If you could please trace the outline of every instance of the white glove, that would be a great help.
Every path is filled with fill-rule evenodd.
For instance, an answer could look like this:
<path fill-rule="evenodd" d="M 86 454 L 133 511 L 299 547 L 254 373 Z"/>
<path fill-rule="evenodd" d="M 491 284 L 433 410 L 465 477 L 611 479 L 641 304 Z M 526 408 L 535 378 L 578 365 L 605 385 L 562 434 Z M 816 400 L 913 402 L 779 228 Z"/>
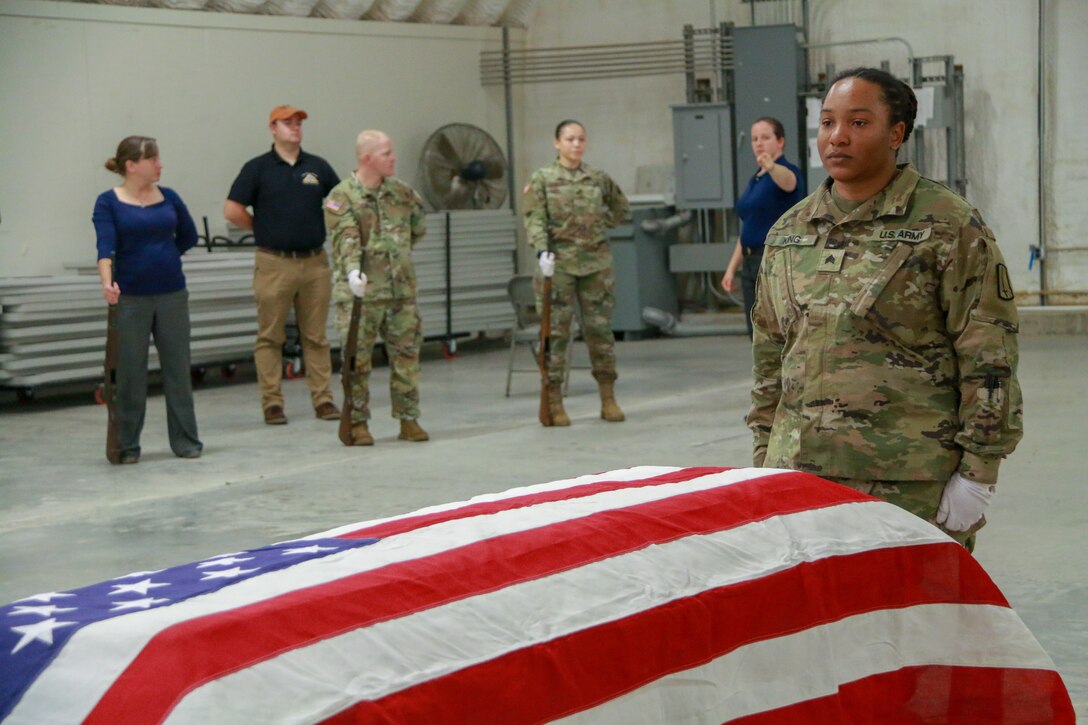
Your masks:
<path fill-rule="evenodd" d="M 993 485 L 982 484 L 969 479 L 957 472 L 953 474 L 945 487 L 935 520 L 939 524 L 949 531 L 966 531 L 981 519 L 994 494 L 995 489 Z"/>
<path fill-rule="evenodd" d="M 555 269 L 555 254 L 552 252 L 544 252 L 539 255 L 538 260 L 540 269 L 544 277 L 549 278 L 553 276 Z"/>
<path fill-rule="evenodd" d="M 367 276 L 358 269 L 354 269 L 349 271 L 347 278 L 349 287 L 354 295 L 359 298 L 364 297 L 367 283 Z"/>

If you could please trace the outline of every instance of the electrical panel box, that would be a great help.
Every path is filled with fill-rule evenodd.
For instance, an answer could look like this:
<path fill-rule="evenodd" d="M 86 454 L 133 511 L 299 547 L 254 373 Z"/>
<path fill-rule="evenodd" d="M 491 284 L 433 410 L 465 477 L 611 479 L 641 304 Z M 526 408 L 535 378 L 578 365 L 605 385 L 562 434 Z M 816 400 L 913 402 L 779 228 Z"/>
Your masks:
<path fill-rule="evenodd" d="M 676 207 L 683 209 L 720 209 L 733 208 L 735 200 L 734 164 L 732 143 L 733 133 L 732 109 L 727 103 L 673 104 L 674 155 L 676 182 Z"/>
<path fill-rule="evenodd" d="M 786 136 L 785 157 L 803 169 L 807 156 L 804 116 L 805 109 L 799 102 L 799 94 L 805 86 L 804 53 L 799 43 L 798 29 L 791 24 L 733 28 L 734 67 L 733 71 L 737 148 L 742 161 L 738 177 L 746 181 L 756 170 L 756 164 L 751 152 L 750 128 L 758 118 L 767 116 L 777 118 L 783 125 Z"/>

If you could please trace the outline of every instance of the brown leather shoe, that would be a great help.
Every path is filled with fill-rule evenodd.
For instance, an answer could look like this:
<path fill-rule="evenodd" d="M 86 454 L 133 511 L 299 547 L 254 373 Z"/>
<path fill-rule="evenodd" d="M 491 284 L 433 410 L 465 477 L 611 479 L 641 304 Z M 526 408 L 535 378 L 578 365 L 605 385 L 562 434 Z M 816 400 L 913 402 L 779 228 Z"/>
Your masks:
<path fill-rule="evenodd" d="M 368 429 L 368 424 L 364 422 L 352 426 L 352 444 L 356 446 L 369 446 L 374 444 L 374 440 Z"/>
<path fill-rule="evenodd" d="M 315 409 L 315 417 L 322 420 L 339 420 L 341 416 L 341 411 L 334 403 L 327 401 L 318 405 Z"/>
<path fill-rule="evenodd" d="M 263 410 L 264 420 L 267 425 L 283 425 L 288 422 L 283 407 L 277 405 L 273 405 Z"/>
<path fill-rule="evenodd" d="M 400 423 L 401 428 L 399 436 L 399 439 L 414 442 L 423 442 L 429 440 L 429 436 L 426 431 L 421 428 L 416 420 L 401 420 Z"/>

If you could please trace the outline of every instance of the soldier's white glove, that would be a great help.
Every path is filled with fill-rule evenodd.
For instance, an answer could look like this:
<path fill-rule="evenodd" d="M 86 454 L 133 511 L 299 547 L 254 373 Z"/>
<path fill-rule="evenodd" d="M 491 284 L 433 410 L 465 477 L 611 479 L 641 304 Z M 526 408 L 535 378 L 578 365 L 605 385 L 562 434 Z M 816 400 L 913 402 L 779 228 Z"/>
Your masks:
<path fill-rule="evenodd" d="M 994 494 L 995 486 L 982 484 L 969 479 L 957 472 L 953 474 L 945 487 L 935 520 L 949 531 L 966 531 L 981 519 Z"/>
<path fill-rule="evenodd" d="M 544 277 L 549 278 L 553 276 L 555 269 L 555 254 L 552 252 L 544 252 L 539 255 L 538 261 L 541 272 Z"/>
<path fill-rule="evenodd" d="M 358 269 L 349 270 L 348 277 L 348 284 L 352 292 L 356 297 L 360 298 L 364 297 L 367 283 L 367 276 Z"/>

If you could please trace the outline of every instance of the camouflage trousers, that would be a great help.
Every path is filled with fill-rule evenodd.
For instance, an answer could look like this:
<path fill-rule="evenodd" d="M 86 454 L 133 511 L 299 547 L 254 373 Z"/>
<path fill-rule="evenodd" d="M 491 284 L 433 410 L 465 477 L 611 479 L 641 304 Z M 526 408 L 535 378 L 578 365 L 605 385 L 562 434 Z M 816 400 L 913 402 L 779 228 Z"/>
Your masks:
<path fill-rule="evenodd" d="M 949 531 L 934 521 L 944 490 L 946 481 L 866 481 L 862 480 L 825 477 L 829 480 L 846 486 L 896 505 L 910 512 L 936 526 L 970 551 L 974 550 L 977 532 L 986 524 L 985 516 L 976 524 L 966 531 Z"/>
<path fill-rule="evenodd" d="M 366 302 L 362 306 L 357 342 L 355 379 L 352 383 L 352 402 L 351 419 L 353 424 L 367 421 L 370 417 L 369 400 L 369 376 L 372 369 L 372 357 L 376 336 L 381 334 L 390 364 L 390 394 L 393 419 L 412 420 L 419 418 L 419 385 L 420 373 L 419 356 L 422 339 L 421 321 L 414 298 L 376 302 Z M 336 326 L 340 334 L 342 359 L 347 359 L 346 342 L 351 315 L 351 304 L 338 302 L 336 306 Z"/>
<path fill-rule="evenodd" d="M 579 277 L 556 270 L 552 278 L 551 343 L 548 365 L 549 382 L 562 385 L 566 375 L 567 353 L 576 301 L 581 311 L 582 332 L 588 348 L 593 376 L 598 382 L 613 382 L 617 377 L 615 359 L 615 342 L 610 320 L 614 304 L 614 277 L 611 267 Z M 534 279 L 538 310 L 542 303 L 543 278 L 538 272 Z"/>

